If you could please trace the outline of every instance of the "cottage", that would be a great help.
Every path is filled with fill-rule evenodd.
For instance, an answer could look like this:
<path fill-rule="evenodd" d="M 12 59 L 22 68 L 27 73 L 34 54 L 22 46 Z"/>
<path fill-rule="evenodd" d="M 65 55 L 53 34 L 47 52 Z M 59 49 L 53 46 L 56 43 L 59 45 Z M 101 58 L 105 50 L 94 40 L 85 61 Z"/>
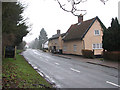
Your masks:
<path fill-rule="evenodd" d="M 81 15 L 79 15 L 78 19 L 78 23 L 75 24 L 70 26 L 70 27 L 66 33 L 66 34 L 63 38 L 63 53 L 66 54 L 71 54 L 82 55 L 82 49 L 90 50 L 94 51 L 94 55 L 100 55 L 103 49 L 102 48 L 102 41 L 103 31 L 103 27 L 105 27 L 101 21 L 96 15 L 96 17 L 89 20 L 83 21 L 83 16 Z"/>
<path fill-rule="evenodd" d="M 65 34 L 66 33 L 61 34 L 59 29 L 58 31 L 57 29 L 57 34 L 53 35 L 50 39 L 49 37 L 48 49 L 50 52 L 55 53 L 62 53 L 63 41 L 62 39 Z"/>

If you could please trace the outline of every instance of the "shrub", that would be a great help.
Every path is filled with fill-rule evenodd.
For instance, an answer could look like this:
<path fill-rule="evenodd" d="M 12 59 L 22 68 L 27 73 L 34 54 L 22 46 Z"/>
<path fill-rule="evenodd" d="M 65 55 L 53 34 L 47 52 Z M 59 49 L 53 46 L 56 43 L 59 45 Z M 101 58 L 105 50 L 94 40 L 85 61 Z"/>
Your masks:
<path fill-rule="evenodd" d="M 106 51 L 103 51 L 103 58 L 107 60 L 109 60 L 120 61 L 120 51 L 108 51 L 110 52 Z"/>
<path fill-rule="evenodd" d="M 85 57 L 90 58 L 94 58 L 94 54 L 92 50 L 88 50 L 84 49 L 82 51 L 82 55 Z"/>

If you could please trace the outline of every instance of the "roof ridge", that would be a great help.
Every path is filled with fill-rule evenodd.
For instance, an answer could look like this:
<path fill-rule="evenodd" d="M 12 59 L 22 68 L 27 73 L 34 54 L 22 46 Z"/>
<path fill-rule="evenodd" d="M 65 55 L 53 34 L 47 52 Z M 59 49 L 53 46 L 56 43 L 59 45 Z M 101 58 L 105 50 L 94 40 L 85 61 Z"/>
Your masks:
<path fill-rule="evenodd" d="M 89 21 L 93 19 L 96 19 L 97 15 L 96 17 L 86 20 L 83 22 Z"/>
<path fill-rule="evenodd" d="M 82 23 L 78 25 L 78 23 L 74 24 L 71 25 L 67 32 L 68 33 L 70 34 L 66 34 L 66 35 L 63 40 L 67 40 L 76 39 L 82 39 L 85 35 L 89 29 L 93 24 L 96 19 L 98 19 L 97 15 L 96 17 L 83 21 Z M 72 33 L 75 33 L 75 31 L 76 31 L 76 34 L 76 35 Z M 79 32 L 80 35 L 78 35 Z M 74 30 L 76 29 L 78 30 Z M 80 30 L 80 28 L 81 28 L 81 29 Z"/>
<path fill-rule="evenodd" d="M 81 23 L 89 21 L 93 19 L 99 18 L 98 17 L 97 15 L 96 17 L 86 20 L 82 22 Z M 78 24 L 80 22 L 73 24 L 70 25 L 72 26 Z"/>
<path fill-rule="evenodd" d="M 60 37 L 58 36 L 62 36 L 62 37 L 67 33 L 63 33 L 59 34 L 55 34 L 51 36 L 53 37 L 49 38 L 49 40 L 55 39 Z"/>
<path fill-rule="evenodd" d="M 91 19 L 89 19 L 93 21 L 91 23 L 84 33 L 81 37 L 81 38 L 85 38 L 84 37 L 93 24 L 98 17 L 97 16 L 95 17 Z M 93 19 L 94 20 L 92 20 L 92 19 Z"/>

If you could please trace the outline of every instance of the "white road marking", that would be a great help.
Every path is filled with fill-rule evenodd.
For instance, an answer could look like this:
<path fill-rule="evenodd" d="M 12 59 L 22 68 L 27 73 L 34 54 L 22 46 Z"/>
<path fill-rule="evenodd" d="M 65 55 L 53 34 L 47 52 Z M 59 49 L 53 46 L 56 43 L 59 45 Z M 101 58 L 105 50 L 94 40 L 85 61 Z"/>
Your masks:
<path fill-rule="evenodd" d="M 57 65 L 61 65 L 59 63 L 55 63 Z"/>
<path fill-rule="evenodd" d="M 81 71 L 71 68 L 70 67 L 71 70 L 79 73 Z"/>
<path fill-rule="evenodd" d="M 120 87 L 120 85 L 118 85 L 114 83 L 107 81 L 105 82 L 112 85 L 113 85 L 117 87 Z"/>
<path fill-rule="evenodd" d="M 35 54 L 40 56 L 39 58 L 43 58 L 41 57 L 40 53 L 39 53 L 35 51 L 33 51 Z"/>
<path fill-rule="evenodd" d="M 35 54 L 39 55 L 41 54 L 35 51 L 33 51 Z"/>

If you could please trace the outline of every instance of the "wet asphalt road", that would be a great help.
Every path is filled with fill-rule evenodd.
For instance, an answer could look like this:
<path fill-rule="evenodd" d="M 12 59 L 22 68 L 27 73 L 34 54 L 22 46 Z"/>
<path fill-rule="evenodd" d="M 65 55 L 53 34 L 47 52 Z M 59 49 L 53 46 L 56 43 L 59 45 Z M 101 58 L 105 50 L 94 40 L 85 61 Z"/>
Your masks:
<path fill-rule="evenodd" d="M 97 65 L 86 63 L 81 62 L 81 61 L 69 59 L 60 57 L 54 56 L 54 54 L 46 53 L 39 50 L 31 49 L 27 49 L 27 50 L 22 53 L 22 54 L 25 58 L 34 68 L 39 70 L 51 81 L 55 83 L 58 88 L 116 88 L 120 87 L 118 84 L 118 70 L 113 68 L 108 68 L 103 66 Z M 79 58 L 82 59 L 84 58 Z"/>

